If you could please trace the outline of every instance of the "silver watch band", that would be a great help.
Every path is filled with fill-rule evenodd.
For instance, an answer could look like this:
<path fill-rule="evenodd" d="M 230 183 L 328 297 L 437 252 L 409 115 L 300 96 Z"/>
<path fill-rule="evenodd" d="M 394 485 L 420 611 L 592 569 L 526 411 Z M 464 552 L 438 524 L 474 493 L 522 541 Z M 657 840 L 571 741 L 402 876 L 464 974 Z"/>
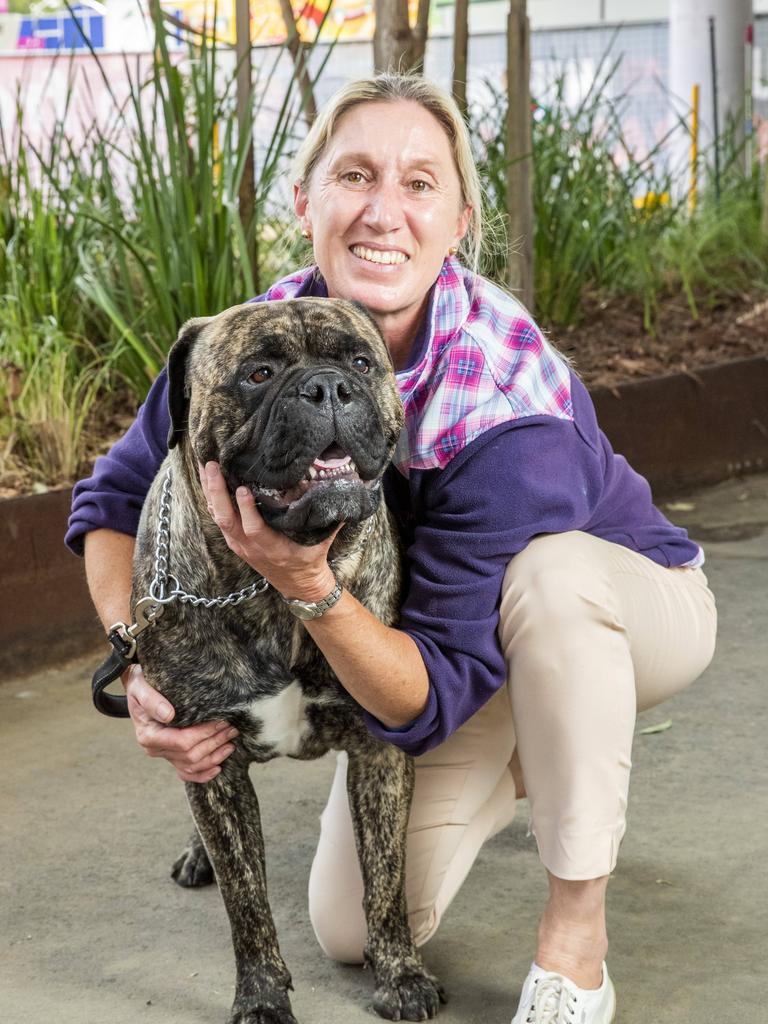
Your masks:
<path fill-rule="evenodd" d="M 337 603 L 341 596 L 343 588 L 337 579 L 334 588 L 329 595 L 317 602 L 308 602 L 300 599 L 281 597 L 292 613 L 298 618 L 304 620 L 311 620 L 321 616 Z"/>

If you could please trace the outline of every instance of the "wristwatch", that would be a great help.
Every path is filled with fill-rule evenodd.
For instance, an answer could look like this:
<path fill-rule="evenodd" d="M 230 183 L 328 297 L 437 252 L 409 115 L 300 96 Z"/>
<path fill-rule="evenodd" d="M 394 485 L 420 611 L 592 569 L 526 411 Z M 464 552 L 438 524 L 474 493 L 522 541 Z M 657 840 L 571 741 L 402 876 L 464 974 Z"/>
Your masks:
<path fill-rule="evenodd" d="M 334 588 L 328 596 L 317 602 L 309 602 L 298 599 L 282 597 L 282 599 L 292 614 L 302 620 L 311 620 L 320 617 L 337 603 L 342 593 L 342 586 L 336 580 Z"/>

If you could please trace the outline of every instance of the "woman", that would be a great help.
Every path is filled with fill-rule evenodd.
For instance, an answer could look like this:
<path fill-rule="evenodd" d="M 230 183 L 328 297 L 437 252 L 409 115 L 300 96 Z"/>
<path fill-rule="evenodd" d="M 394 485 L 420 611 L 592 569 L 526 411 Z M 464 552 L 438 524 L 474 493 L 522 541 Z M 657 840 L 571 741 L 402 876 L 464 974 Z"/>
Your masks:
<path fill-rule="evenodd" d="M 312 241 L 316 266 L 289 276 L 268 291 L 267 300 L 309 294 L 359 300 L 372 312 L 389 346 L 406 412 L 406 425 L 389 479 L 388 499 L 401 520 L 408 543 L 409 584 L 398 629 L 383 626 L 347 593 L 325 614 L 304 624 L 346 687 L 364 708 L 370 731 L 416 755 L 417 777 L 408 844 L 408 899 L 412 930 L 420 944 L 433 934 L 484 841 L 512 820 L 516 798 L 528 792 L 532 829 L 550 884 L 534 958 L 513 1024 L 578 1020 L 605 1024 L 614 1017 L 615 996 L 606 968 L 605 892 L 623 836 L 635 710 L 654 705 L 693 681 L 709 663 L 714 649 L 715 608 L 701 568 L 701 550 L 653 508 L 647 483 L 614 453 L 598 428 L 587 391 L 515 300 L 473 273 L 481 240 L 481 195 L 466 129 L 451 99 L 422 78 L 383 76 L 345 86 L 330 102 L 298 154 L 294 206 L 303 234 Z M 84 552 L 93 598 L 105 626 L 129 615 L 130 559 L 141 502 L 166 450 L 165 376 L 161 374 L 130 432 L 76 489 L 68 542 Z M 365 938 L 360 879 L 345 791 L 345 758 L 340 755 L 310 881 L 310 910 L 317 937 L 330 957 L 359 962 Z M 335 588 L 327 557 L 330 542 L 303 549 L 265 527 L 249 495 L 237 493 L 234 509 L 216 464 L 200 468 L 211 512 L 232 549 L 284 595 L 319 602 Z M 166 757 L 185 781 L 208 782 L 232 750 L 236 732 L 220 721 L 179 730 L 169 727 L 174 711 L 134 667 L 124 680 L 137 738 L 149 755 Z"/>

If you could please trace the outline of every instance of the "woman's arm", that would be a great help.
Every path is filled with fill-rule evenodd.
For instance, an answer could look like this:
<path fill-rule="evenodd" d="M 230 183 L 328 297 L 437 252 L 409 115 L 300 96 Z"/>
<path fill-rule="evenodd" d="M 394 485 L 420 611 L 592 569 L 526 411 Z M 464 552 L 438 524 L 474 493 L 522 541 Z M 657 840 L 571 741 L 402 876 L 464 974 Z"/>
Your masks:
<path fill-rule="evenodd" d="M 130 601 L 134 536 L 144 498 L 167 451 L 168 416 L 166 376 L 163 372 L 153 386 L 134 423 L 124 437 L 106 455 L 98 458 L 92 477 L 76 484 L 67 542 L 75 553 L 85 553 L 86 575 L 94 604 L 106 631 L 117 621 L 130 622 Z M 235 735 L 226 723 L 220 721 L 179 729 L 168 727 L 174 716 L 174 708 L 146 681 L 139 665 L 127 669 L 123 676 L 131 716 L 138 741 L 149 756 L 166 758 L 184 781 L 206 782 L 220 772 L 219 764 L 234 750 L 229 740 Z"/>
<path fill-rule="evenodd" d="M 351 595 L 345 591 L 337 604 L 321 617 L 304 623 L 307 630 L 328 661 L 344 687 L 365 709 L 390 730 L 399 730 L 424 713 L 429 695 L 429 681 L 424 661 L 416 644 L 407 633 L 385 626 Z M 306 600 L 320 600 L 321 596 L 294 595 Z M 333 576 L 322 597 L 326 596 L 333 587 Z"/>
<path fill-rule="evenodd" d="M 149 756 L 165 758 L 172 764 L 182 781 L 207 782 L 221 771 L 219 766 L 234 749 L 231 741 L 238 732 L 226 722 L 216 721 L 179 729 L 168 725 L 176 711 L 146 680 L 139 665 L 132 665 L 123 675 L 129 710 L 138 742 Z M 85 564 L 88 583 L 94 605 L 106 631 L 117 621 L 130 622 L 130 606 L 132 563 L 135 540 L 131 536 L 106 529 L 100 529 L 85 534 Z"/>
<path fill-rule="evenodd" d="M 389 728 L 398 729 L 422 713 L 428 702 L 429 682 L 424 663 L 415 642 L 406 634 L 384 625 L 345 590 L 339 601 L 320 618 L 303 623 L 346 689 L 361 705 Z M 236 493 L 238 512 L 234 509 L 223 477 L 216 462 L 200 468 L 200 478 L 215 520 L 231 549 L 260 572 L 283 596 L 312 602 L 322 600 L 335 588 L 335 578 L 326 560 L 337 531 L 323 543 L 308 547 L 298 545 L 264 523 L 249 489 L 239 487 Z"/>
<path fill-rule="evenodd" d="M 130 601 L 132 581 L 132 563 L 135 541 L 134 537 L 108 529 L 99 529 L 86 534 L 84 551 L 86 576 L 91 597 L 98 615 L 107 632 L 115 622 L 121 621 L 130 624 Z"/>

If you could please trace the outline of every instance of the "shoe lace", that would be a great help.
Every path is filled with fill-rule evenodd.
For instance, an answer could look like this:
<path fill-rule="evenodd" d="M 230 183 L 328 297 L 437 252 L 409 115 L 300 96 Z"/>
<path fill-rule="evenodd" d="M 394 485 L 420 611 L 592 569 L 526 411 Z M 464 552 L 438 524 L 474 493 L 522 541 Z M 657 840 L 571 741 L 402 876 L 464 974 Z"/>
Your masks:
<path fill-rule="evenodd" d="M 575 1024 L 575 1018 L 577 998 L 571 989 L 566 985 L 561 977 L 553 976 L 535 979 L 534 1000 L 527 1018 L 527 1024 Z"/>

